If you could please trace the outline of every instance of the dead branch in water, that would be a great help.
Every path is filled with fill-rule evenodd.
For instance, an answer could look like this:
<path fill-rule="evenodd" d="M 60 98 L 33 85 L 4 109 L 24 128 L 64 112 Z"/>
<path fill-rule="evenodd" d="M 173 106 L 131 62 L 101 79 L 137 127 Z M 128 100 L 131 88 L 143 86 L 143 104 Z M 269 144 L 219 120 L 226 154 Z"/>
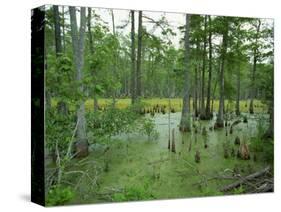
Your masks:
<path fill-rule="evenodd" d="M 249 182 L 255 179 L 265 175 L 270 172 L 270 168 L 268 165 L 267 167 L 259 171 L 249 175 L 245 177 L 241 177 L 240 180 L 237 181 L 224 187 L 219 190 L 222 192 L 226 192 L 236 188 L 244 184 L 250 185 L 254 187 L 255 187 L 255 185 Z M 259 188 L 255 188 L 256 191 Z"/>

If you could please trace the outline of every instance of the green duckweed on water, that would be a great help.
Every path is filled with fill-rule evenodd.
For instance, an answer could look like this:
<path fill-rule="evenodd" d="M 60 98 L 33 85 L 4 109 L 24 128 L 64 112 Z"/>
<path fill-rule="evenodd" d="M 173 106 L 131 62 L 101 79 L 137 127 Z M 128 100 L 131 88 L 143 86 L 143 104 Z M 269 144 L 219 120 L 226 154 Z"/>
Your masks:
<path fill-rule="evenodd" d="M 123 134 L 110 138 L 110 145 L 104 144 L 95 144 L 91 145 L 91 151 L 87 158 L 79 159 L 74 159 L 66 172 L 70 172 L 69 179 L 65 179 L 66 182 L 73 184 L 75 196 L 66 204 L 87 203 L 98 203 L 112 201 L 121 201 L 178 198 L 218 195 L 224 195 L 219 189 L 235 180 L 229 179 L 216 179 L 217 176 L 234 176 L 234 171 L 241 175 L 245 176 L 261 169 L 268 165 L 268 162 L 258 155 L 258 159 L 254 162 L 253 158 L 255 153 L 251 148 L 251 143 L 258 134 L 257 119 L 256 115 L 248 116 L 248 123 L 241 122 L 234 127 L 232 134 L 226 135 L 226 128 L 229 132 L 229 127 L 214 131 L 212 128 L 214 121 L 194 121 L 194 125 L 198 128 L 196 134 L 193 126 L 192 132 L 182 133 L 178 130 L 181 113 L 171 113 L 171 129 L 175 129 L 175 140 L 176 154 L 168 150 L 168 114 L 156 114 L 153 119 L 159 137 L 150 140 L 148 137 L 138 133 Z M 235 145 L 234 141 L 238 135 L 242 142 L 246 142 L 250 148 L 251 160 L 242 160 L 237 158 L 237 152 L 240 145 Z M 200 152 L 200 162 L 196 164 L 195 159 L 196 152 Z M 229 153 L 227 158 L 224 157 L 225 147 Z M 204 127 L 208 133 L 202 134 Z M 243 193 L 236 190 L 231 193 Z M 79 170 L 85 172 L 80 174 Z"/>

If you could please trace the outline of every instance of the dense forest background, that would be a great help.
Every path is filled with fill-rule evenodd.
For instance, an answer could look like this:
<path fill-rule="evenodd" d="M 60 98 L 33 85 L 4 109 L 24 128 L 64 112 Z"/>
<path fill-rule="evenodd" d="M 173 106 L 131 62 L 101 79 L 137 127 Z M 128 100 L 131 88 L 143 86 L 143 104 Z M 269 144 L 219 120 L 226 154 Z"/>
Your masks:
<path fill-rule="evenodd" d="M 45 32 L 45 70 L 46 86 L 45 95 L 46 117 L 46 157 L 52 157 L 53 163 L 47 173 L 46 188 L 49 197 L 48 204 L 53 205 L 64 203 L 72 199 L 77 186 L 65 187 L 74 183 L 68 177 L 79 173 L 94 184 L 92 190 L 99 191 L 98 176 L 93 177 L 84 166 L 83 170 L 72 170 L 75 158 L 83 158 L 100 149 L 103 153 L 102 170 L 108 173 L 111 161 L 106 154 L 111 149 L 112 139 L 117 136 L 139 132 L 147 136 L 150 141 L 157 140 L 159 133 L 155 120 L 160 114 L 167 115 L 168 136 L 164 139 L 171 151 L 175 153 L 175 134 L 171 119 L 171 114 L 179 114 L 177 126 L 181 133 L 193 135 L 200 131 L 204 136 L 208 127 L 210 131 L 224 129 L 223 134 L 232 134 L 234 127 L 241 122 L 246 123 L 252 118 L 259 119 L 260 125 L 254 125 L 260 140 L 273 140 L 274 127 L 273 88 L 274 53 L 273 46 L 273 21 L 269 19 L 230 17 L 222 16 L 181 14 L 140 11 L 58 6 L 46 7 Z M 135 191 L 132 198 L 127 192 L 122 196 L 114 195 L 113 201 L 144 199 L 151 197 L 143 191 Z M 247 160 L 249 155 L 248 144 L 239 141 L 239 157 Z M 226 159 L 233 150 L 223 142 L 223 152 Z M 200 151 L 194 148 L 195 163 L 200 162 Z M 266 155 L 273 155 L 273 151 L 267 149 Z M 77 201 L 93 201 L 86 197 Z M 246 132 L 239 138 L 245 141 Z M 209 146 L 204 139 L 204 148 Z M 266 163 L 273 163 L 270 158 Z"/>

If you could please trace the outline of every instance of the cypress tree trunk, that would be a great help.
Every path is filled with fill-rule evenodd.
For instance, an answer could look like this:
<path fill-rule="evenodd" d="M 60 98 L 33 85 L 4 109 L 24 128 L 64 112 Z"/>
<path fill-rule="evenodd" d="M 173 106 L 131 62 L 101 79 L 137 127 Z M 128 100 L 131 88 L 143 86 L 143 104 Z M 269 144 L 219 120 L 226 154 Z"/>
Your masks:
<path fill-rule="evenodd" d="M 249 107 L 249 113 L 252 114 L 254 113 L 254 108 L 253 104 L 254 105 L 255 89 L 255 83 L 256 67 L 257 59 L 256 52 L 256 48 L 254 51 L 253 66 L 251 82 L 252 83 L 251 86 L 250 104 Z"/>
<path fill-rule="evenodd" d="M 200 80 L 198 76 L 198 72 L 200 69 L 199 63 L 198 62 L 195 66 L 195 90 L 194 109 L 195 117 L 198 117 L 199 116 L 198 105 L 198 101 L 199 97 L 198 92 L 200 90 L 199 82 Z M 197 58 L 199 54 L 199 41 L 197 38 L 196 46 Z"/>
<path fill-rule="evenodd" d="M 139 98 L 141 97 L 141 67 L 142 49 L 142 11 L 139 11 L 138 24 L 138 40 L 137 57 L 137 61 L 136 78 L 136 98 L 139 102 Z"/>
<path fill-rule="evenodd" d="M 189 118 L 190 108 L 188 107 L 189 101 L 189 32 L 190 28 L 189 25 L 190 19 L 190 15 L 186 14 L 185 36 L 184 39 L 185 52 L 184 57 L 184 93 L 182 110 L 182 114 L 180 124 L 180 130 L 184 132 L 192 130 L 190 128 L 190 116 Z"/>
<path fill-rule="evenodd" d="M 211 111 L 212 115 L 213 113 L 214 109 L 213 111 L 214 104 L 215 94 L 218 80 L 216 80 L 213 90 L 212 99 L 211 107 Z"/>
<path fill-rule="evenodd" d="M 91 8 L 88 8 L 88 17 L 87 21 L 88 33 L 89 47 L 90 53 L 93 58 L 94 54 L 94 49 L 93 42 L 93 38 L 91 30 L 91 18 L 92 20 L 91 16 L 92 12 L 91 13 Z"/>
<path fill-rule="evenodd" d="M 228 34 L 228 21 L 226 17 L 224 21 L 225 26 L 224 27 L 222 49 L 221 57 L 220 78 L 220 95 L 219 106 L 219 110 L 215 126 L 215 128 L 223 128 L 224 126 L 224 70 L 226 54 L 227 50 Z"/>
<path fill-rule="evenodd" d="M 209 119 L 213 116 L 212 115 L 210 109 L 210 105 L 211 89 L 212 73 L 212 39 L 211 22 L 211 18 L 212 17 L 208 16 L 209 28 L 209 34 L 208 38 L 209 48 L 209 71 L 208 69 L 209 74 L 208 79 L 207 94 L 206 111 L 206 118 Z"/>
<path fill-rule="evenodd" d="M 55 40 L 56 54 L 58 58 L 62 52 L 62 48 L 61 33 L 60 20 L 58 6 L 54 5 L 53 8 L 54 16 L 55 32 Z"/>
<path fill-rule="evenodd" d="M 269 103 L 269 108 L 270 122 L 269 126 L 266 133 L 265 132 L 265 136 L 268 138 L 270 138 L 274 139 L 274 70 L 272 70 L 271 79 L 272 83 L 271 92 L 269 98 L 268 97 Z M 273 60 L 272 63 L 273 65 Z"/>
<path fill-rule="evenodd" d="M 205 109 L 205 93 L 204 95 L 205 89 L 205 78 L 206 60 L 206 52 L 207 38 L 206 34 L 207 22 L 207 17 L 205 14 L 204 23 L 204 35 L 203 52 L 203 58 L 202 71 L 202 75 L 201 92 L 201 96 L 200 113 L 200 119 L 204 119 L 206 118 Z"/>
<path fill-rule="evenodd" d="M 115 80 L 117 80 L 117 67 L 116 69 L 117 63 L 117 49 L 112 50 L 114 51 L 113 53 L 114 57 L 113 62 L 113 75 L 115 76 Z M 112 28 L 114 37 L 116 37 L 115 25 L 115 21 L 114 14 L 113 10 L 111 10 L 112 24 Z M 112 94 L 112 106 L 115 107 L 116 101 L 116 90 L 114 87 Z"/>
<path fill-rule="evenodd" d="M 198 57 L 198 62 L 197 66 L 198 64 L 198 70 L 197 68 L 198 72 L 198 117 L 199 117 L 201 112 L 200 109 L 201 103 L 201 99 L 202 91 L 201 93 L 202 83 L 202 79 L 201 81 L 202 76 L 201 71 L 202 65 L 199 58 Z"/>
<path fill-rule="evenodd" d="M 64 10 L 64 6 L 62 6 L 62 33 L 63 47 L 64 54 L 66 50 L 65 33 L 65 20 L 64 16 L 65 12 Z"/>
<path fill-rule="evenodd" d="M 198 99 L 198 91 L 197 93 L 198 87 L 198 76 L 197 65 L 195 68 L 195 78 L 194 93 L 194 103 L 193 101 L 194 107 L 194 114 L 196 118 L 198 115 L 198 103 L 197 105 Z"/>
<path fill-rule="evenodd" d="M 240 64 L 238 64 L 237 77 L 237 89 L 236 104 L 236 111 L 235 111 L 237 116 L 241 115 L 240 114 Z"/>
<path fill-rule="evenodd" d="M 93 37 L 91 29 L 92 12 L 91 8 L 88 8 L 88 15 L 87 22 L 88 32 L 89 48 L 91 57 L 94 57 L 94 50 Z M 94 109 L 95 113 L 98 109 L 98 101 L 97 96 L 95 91 L 93 91 L 94 107 Z M 95 77 L 96 71 L 92 66 L 89 68 L 93 69 L 91 70 L 94 76 L 94 82 L 92 83 L 96 84 L 96 79 Z"/>
<path fill-rule="evenodd" d="M 251 90 L 250 99 L 250 103 L 249 110 L 250 114 L 253 114 L 254 112 L 254 106 L 255 90 L 255 85 L 256 71 L 256 67 L 258 56 L 258 48 L 259 47 L 255 46 L 254 49 L 253 63 L 252 78 Z M 260 30 L 261 22 L 262 21 L 258 20 L 257 31 L 256 30 L 255 44 L 256 46 L 258 40 Z"/>
<path fill-rule="evenodd" d="M 175 130 L 173 127 L 172 132 L 172 143 L 171 152 L 176 153 L 175 140 Z"/>
<path fill-rule="evenodd" d="M 80 18 L 80 29 L 78 33 L 77 25 L 76 12 L 75 7 L 71 6 L 69 8 L 70 16 L 71 34 L 73 50 L 75 69 L 76 67 L 76 81 L 81 82 L 83 78 L 84 55 L 84 42 L 86 22 L 85 7 L 81 7 Z M 88 144 L 86 132 L 86 126 L 85 111 L 84 100 L 79 101 L 79 107 L 77 111 L 77 126 L 76 143 L 75 141 L 76 146 L 76 150 L 75 154 L 79 157 L 87 156 L 88 152 Z M 83 84 L 78 87 L 80 93 L 83 93 Z"/>
<path fill-rule="evenodd" d="M 132 103 L 133 105 L 136 101 L 136 69 L 135 52 L 135 25 L 134 12 L 135 11 L 131 10 L 131 93 Z"/>
<path fill-rule="evenodd" d="M 60 18 L 58 6 L 54 5 L 53 8 L 54 17 L 55 33 L 55 41 L 56 57 L 59 58 L 62 54 L 62 44 L 61 31 Z M 60 114 L 66 115 L 68 111 L 68 109 L 65 101 L 60 100 L 57 105 L 57 109 Z M 49 94 L 47 94 L 47 98 L 49 98 Z"/>

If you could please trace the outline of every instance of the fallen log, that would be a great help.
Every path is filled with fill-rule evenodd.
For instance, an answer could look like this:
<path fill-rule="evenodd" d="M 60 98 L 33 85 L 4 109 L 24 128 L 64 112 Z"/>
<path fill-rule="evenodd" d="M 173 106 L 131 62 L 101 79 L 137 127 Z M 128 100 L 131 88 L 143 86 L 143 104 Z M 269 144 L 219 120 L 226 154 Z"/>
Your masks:
<path fill-rule="evenodd" d="M 258 193 L 273 192 L 274 190 L 274 184 L 270 183 L 266 183 L 262 185 L 256 189 L 253 193 Z"/>
<path fill-rule="evenodd" d="M 250 181 L 254 179 L 262 176 L 266 174 L 270 171 L 270 167 L 268 165 L 267 167 L 259 171 L 245 177 L 244 177 L 237 181 L 224 187 L 221 189 L 219 190 L 222 192 L 226 192 L 236 188 L 240 186 L 248 181 Z"/>

